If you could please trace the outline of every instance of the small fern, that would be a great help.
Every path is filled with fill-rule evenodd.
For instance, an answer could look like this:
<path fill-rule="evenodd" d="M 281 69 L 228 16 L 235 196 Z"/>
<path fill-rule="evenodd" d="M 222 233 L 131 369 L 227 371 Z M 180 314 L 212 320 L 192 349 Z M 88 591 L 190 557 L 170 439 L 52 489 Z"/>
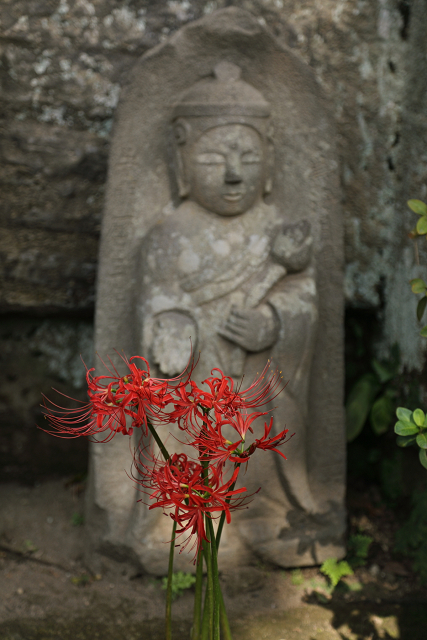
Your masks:
<path fill-rule="evenodd" d="M 338 562 L 336 558 L 329 558 L 321 565 L 320 570 L 323 574 L 327 576 L 331 584 L 332 591 L 335 588 L 342 577 L 350 575 L 353 575 L 353 571 L 350 566 L 346 561 L 342 561 Z"/>
<path fill-rule="evenodd" d="M 174 600 L 182 594 L 184 590 L 189 589 L 196 581 L 195 576 L 189 573 L 185 573 L 181 571 L 179 571 L 172 574 L 172 599 Z M 162 584 L 161 588 L 166 591 L 167 587 L 167 577 L 162 578 Z"/>
<path fill-rule="evenodd" d="M 370 546 L 373 541 L 372 537 L 359 533 L 350 536 L 348 540 L 348 554 L 347 558 L 350 565 L 354 568 L 366 565 L 365 564 L 368 556 Z"/>

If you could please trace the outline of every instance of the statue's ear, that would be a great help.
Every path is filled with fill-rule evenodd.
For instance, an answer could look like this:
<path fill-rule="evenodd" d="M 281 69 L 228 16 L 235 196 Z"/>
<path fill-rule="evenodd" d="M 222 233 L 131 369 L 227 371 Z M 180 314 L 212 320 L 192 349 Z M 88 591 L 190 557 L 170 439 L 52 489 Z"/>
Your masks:
<path fill-rule="evenodd" d="M 187 179 L 183 157 L 184 150 L 189 134 L 189 127 L 188 123 L 180 119 L 174 124 L 175 152 L 175 160 L 176 176 L 179 194 L 182 199 L 189 195 L 189 185 Z"/>
<path fill-rule="evenodd" d="M 264 195 L 270 194 L 272 190 L 274 173 L 275 157 L 274 147 L 272 138 L 273 132 L 270 130 L 266 138 L 266 178 L 264 188 Z"/>
<path fill-rule="evenodd" d="M 176 176 L 179 195 L 182 199 L 189 195 L 189 185 L 186 177 L 185 166 L 183 160 L 182 154 L 183 148 L 177 146 L 175 154 Z"/>

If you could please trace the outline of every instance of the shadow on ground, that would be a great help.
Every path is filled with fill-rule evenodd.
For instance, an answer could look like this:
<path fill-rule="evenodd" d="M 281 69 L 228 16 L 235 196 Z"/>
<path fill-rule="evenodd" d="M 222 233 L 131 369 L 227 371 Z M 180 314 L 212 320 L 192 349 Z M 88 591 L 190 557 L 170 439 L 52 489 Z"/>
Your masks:
<path fill-rule="evenodd" d="M 330 626 L 337 631 L 337 638 L 344 640 L 425 640 L 427 632 L 427 609 L 425 601 L 415 602 L 384 603 L 366 602 L 357 601 L 347 604 L 332 599 L 320 605 L 331 614 L 330 621 Z M 305 600 L 317 609 L 319 606 L 319 598 L 313 593 Z M 330 638 L 336 638 L 332 634 Z M 330 636 L 324 636 L 325 640 Z"/>
<path fill-rule="evenodd" d="M 242 617 L 232 625 L 234 640 L 422 640 L 426 639 L 427 615 L 426 603 L 390 604 L 361 603 L 354 602 L 348 605 L 331 601 L 323 605 L 313 601 L 300 608 L 268 615 Z M 59 619 L 53 616 L 40 620 L 23 619 L 10 621 L 0 625 L 0 639 L 5 640 L 123 640 L 165 640 L 164 621 L 160 619 L 147 620 L 140 623 L 122 621 L 126 617 L 126 613 L 122 608 L 114 610 L 101 608 L 97 611 L 74 617 L 70 619 Z M 178 621 L 174 624 L 173 635 L 174 640 L 189 640 L 191 624 L 187 621 Z"/>

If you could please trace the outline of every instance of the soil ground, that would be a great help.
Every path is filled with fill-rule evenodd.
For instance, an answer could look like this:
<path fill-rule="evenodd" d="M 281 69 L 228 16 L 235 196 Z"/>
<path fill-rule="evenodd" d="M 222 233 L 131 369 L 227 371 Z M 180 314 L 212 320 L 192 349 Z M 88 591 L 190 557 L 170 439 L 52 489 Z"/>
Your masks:
<path fill-rule="evenodd" d="M 161 579 L 134 574 L 118 562 L 106 559 L 100 575 L 91 575 L 84 563 L 84 527 L 82 520 L 84 485 L 74 479 L 48 480 L 33 487 L 10 483 L 0 485 L 0 640 L 163 640 L 165 592 L 161 589 Z M 373 540 L 366 564 L 344 579 L 331 595 L 325 578 L 317 568 L 284 571 L 262 565 L 242 568 L 239 572 L 222 575 L 223 590 L 235 640 L 371 640 L 397 638 L 401 640 L 424 640 L 427 636 L 427 590 L 421 587 L 409 561 L 393 555 L 394 535 L 397 526 L 393 512 L 380 504 L 374 489 L 349 494 L 349 530 L 366 532 Z M 174 640 L 189 639 L 193 594 L 190 588 L 173 603 Z"/>

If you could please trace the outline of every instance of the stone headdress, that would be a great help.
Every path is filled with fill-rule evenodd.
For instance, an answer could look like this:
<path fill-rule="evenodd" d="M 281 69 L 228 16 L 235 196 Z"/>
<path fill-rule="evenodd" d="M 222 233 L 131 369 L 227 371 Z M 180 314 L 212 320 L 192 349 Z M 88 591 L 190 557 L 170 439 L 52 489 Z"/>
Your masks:
<path fill-rule="evenodd" d="M 241 78 L 241 68 L 230 62 L 222 61 L 214 67 L 213 75 L 197 82 L 181 96 L 180 101 L 174 104 L 172 120 L 175 140 L 178 146 L 194 142 L 207 130 L 218 126 L 230 124 L 242 124 L 254 128 L 260 135 L 266 145 L 266 153 L 272 158 L 268 162 L 269 170 L 273 162 L 271 137 L 272 131 L 270 118 L 271 112 L 270 105 L 259 91 Z M 181 196 L 185 196 L 187 191 L 182 178 L 182 162 L 178 151 L 177 161 L 179 190 Z M 271 191 L 271 178 L 269 177 L 266 184 L 265 193 Z"/>
<path fill-rule="evenodd" d="M 189 136 L 198 135 L 210 128 L 223 124 L 237 123 L 251 126 L 257 130 L 263 137 L 267 135 L 271 112 L 271 107 L 260 92 L 251 85 L 241 79 L 241 69 L 237 65 L 223 60 L 214 67 L 214 75 L 196 82 L 181 98 L 174 106 L 173 113 L 173 122 L 178 142 L 187 142 Z"/>

